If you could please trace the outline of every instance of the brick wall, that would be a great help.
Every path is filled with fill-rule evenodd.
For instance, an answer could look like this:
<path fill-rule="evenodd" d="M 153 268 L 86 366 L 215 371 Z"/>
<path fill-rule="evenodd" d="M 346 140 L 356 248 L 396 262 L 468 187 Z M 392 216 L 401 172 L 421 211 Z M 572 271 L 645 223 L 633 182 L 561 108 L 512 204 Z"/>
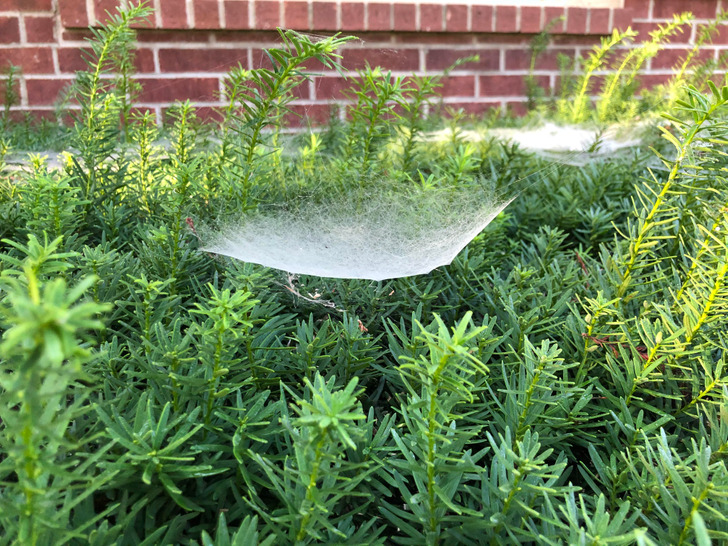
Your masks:
<path fill-rule="evenodd" d="M 137 71 L 144 88 L 139 105 L 155 110 L 160 115 L 175 100 L 190 99 L 204 109 L 216 106 L 226 70 L 238 63 L 250 68 L 259 66 L 263 58 L 262 48 L 275 44 L 277 25 L 313 33 L 344 32 L 362 38 L 343 49 L 343 65 L 352 70 L 363 67 L 365 62 L 392 70 L 395 75 L 440 71 L 460 57 L 478 53 L 481 61 L 458 68 L 446 79 L 443 91 L 446 103 L 478 114 L 494 106 L 509 106 L 519 111 L 525 101 L 523 79 L 529 64 L 528 41 L 550 21 L 563 15 L 563 21 L 553 29 L 553 44 L 537 65 L 538 80 L 544 85 L 555 86 L 558 76 L 556 54 L 583 55 L 614 27 L 638 29 L 642 36 L 677 12 L 691 10 L 697 18 L 691 30 L 673 39 L 664 52 L 647 64 L 646 79 L 650 84 L 666 80 L 673 65 L 695 37 L 695 27 L 728 6 L 728 0 L 625 0 L 622 8 L 547 7 L 411 2 L 360 2 L 313 0 L 151 0 L 155 12 L 147 25 L 139 30 Z M 75 71 L 83 68 L 81 53 L 89 26 L 103 20 L 106 10 L 113 10 L 119 0 L 0 0 L 0 70 L 11 63 L 23 69 L 18 85 L 20 104 L 13 109 L 51 116 L 59 93 L 73 78 Z M 294 107 L 316 119 L 327 120 L 332 102 L 341 101 L 342 77 L 335 73 L 323 73 L 302 87 Z M 702 55 L 715 56 L 728 45 L 728 32 L 724 32 Z"/>

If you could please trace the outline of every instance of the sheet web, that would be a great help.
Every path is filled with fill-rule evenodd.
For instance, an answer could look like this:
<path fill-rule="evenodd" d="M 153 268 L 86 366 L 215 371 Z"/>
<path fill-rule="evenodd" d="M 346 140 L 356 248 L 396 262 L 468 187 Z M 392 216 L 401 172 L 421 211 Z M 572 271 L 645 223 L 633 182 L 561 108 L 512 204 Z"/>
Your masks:
<path fill-rule="evenodd" d="M 350 194 L 311 204 L 301 203 L 292 209 L 269 207 L 227 224 L 224 228 L 212 234 L 202 250 L 294 273 L 324 277 L 380 280 L 428 273 L 437 267 L 447 264 L 506 207 L 513 197 L 498 197 L 479 186 L 469 186 L 456 189 L 426 189 L 354 191 Z"/>

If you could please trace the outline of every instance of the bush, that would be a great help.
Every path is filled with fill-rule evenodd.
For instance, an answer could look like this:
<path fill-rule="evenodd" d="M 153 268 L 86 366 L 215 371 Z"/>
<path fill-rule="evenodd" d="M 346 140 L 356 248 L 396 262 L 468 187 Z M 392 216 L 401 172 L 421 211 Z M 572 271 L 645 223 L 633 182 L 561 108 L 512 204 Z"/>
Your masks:
<path fill-rule="evenodd" d="M 179 104 L 165 149 L 148 115 L 134 118 L 119 132 L 125 109 L 113 96 L 122 89 L 82 75 L 80 85 L 89 101 L 73 129 L 79 152 L 59 171 L 49 171 L 39 157 L 22 172 L 1 171 L 0 209 L 3 240 L 0 258 L 0 506 L 1 544 L 495 544 L 667 544 L 724 542 L 728 537 L 728 386 L 724 370 L 727 340 L 728 209 L 725 198 L 728 87 L 706 94 L 690 87 L 670 113 L 658 164 L 647 169 L 647 153 L 580 167 L 556 166 L 495 141 L 468 143 L 455 125 L 444 142 L 426 141 L 421 105 L 435 98 L 437 80 L 395 81 L 374 68 L 364 70 L 351 123 L 290 139 L 282 129 L 291 90 L 308 76 L 304 68 L 311 58 L 335 66 L 340 36 L 317 41 L 287 30 L 280 48 L 269 52 L 274 68 L 232 72 L 225 119 L 211 140 L 189 104 Z M 483 181 L 521 195 L 447 266 L 423 275 L 376 282 L 297 276 L 200 252 L 200 224 L 261 209 L 358 191 L 363 187 L 476 188 Z M 103 44 L 90 61 L 91 74 L 110 68 L 99 57 L 130 39 L 134 11 L 121 15 L 96 37 Z"/>

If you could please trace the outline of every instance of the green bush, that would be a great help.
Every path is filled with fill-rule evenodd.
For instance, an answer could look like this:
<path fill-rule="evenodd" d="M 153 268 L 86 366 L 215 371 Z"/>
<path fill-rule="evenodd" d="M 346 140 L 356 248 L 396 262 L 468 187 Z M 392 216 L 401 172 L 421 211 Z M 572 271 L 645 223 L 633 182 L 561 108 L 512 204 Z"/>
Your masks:
<path fill-rule="evenodd" d="M 212 140 L 188 103 L 174 112 L 168 148 L 161 145 L 148 115 L 129 119 L 120 98 L 131 80 L 94 79 L 129 51 L 130 25 L 145 10 L 134 8 L 114 19 L 97 37 L 89 73 L 80 77 L 78 90 L 87 101 L 73 131 L 77 152 L 61 170 L 50 171 L 38 157 L 22 171 L 0 170 L 0 328 L 0 544 L 217 544 L 708 544 L 728 541 L 728 382 L 724 371 L 728 341 L 728 211 L 725 180 L 728 88 L 688 89 L 666 118 L 662 151 L 577 167 L 557 166 L 496 142 L 466 143 L 455 123 L 445 141 L 425 141 L 421 106 L 433 97 L 436 80 L 395 81 L 372 67 L 353 88 L 352 122 L 291 139 L 283 132 L 291 90 L 308 76 L 305 65 L 314 59 L 336 67 L 340 36 L 316 41 L 292 31 L 281 32 L 281 48 L 268 52 L 274 68 L 231 73 L 225 118 Z M 306 195 L 350 191 L 378 181 L 431 188 L 472 184 L 482 178 L 521 191 L 520 197 L 448 265 L 425 275 L 377 282 L 296 276 L 200 252 L 198 224 Z"/>

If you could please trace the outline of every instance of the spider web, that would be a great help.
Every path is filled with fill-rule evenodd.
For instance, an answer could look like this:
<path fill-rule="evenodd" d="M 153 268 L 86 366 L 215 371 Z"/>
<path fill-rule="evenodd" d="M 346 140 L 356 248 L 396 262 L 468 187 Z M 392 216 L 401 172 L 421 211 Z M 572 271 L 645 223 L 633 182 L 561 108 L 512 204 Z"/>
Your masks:
<path fill-rule="evenodd" d="M 468 184 L 457 188 L 390 187 L 386 184 L 353 191 L 335 193 L 331 198 L 319 199 L 306 198 L 280 206 L 267 206 L 239 218 L 228 218 L 220 229 L 201 232 L 204 251 L 293 273 L 335 278 L 367 279 L 376 281 L 429 273 L 435 268 L 449 264 L 465 246 L 489 224 L 517 196 L 495 191 L 489 184 Z"/>

